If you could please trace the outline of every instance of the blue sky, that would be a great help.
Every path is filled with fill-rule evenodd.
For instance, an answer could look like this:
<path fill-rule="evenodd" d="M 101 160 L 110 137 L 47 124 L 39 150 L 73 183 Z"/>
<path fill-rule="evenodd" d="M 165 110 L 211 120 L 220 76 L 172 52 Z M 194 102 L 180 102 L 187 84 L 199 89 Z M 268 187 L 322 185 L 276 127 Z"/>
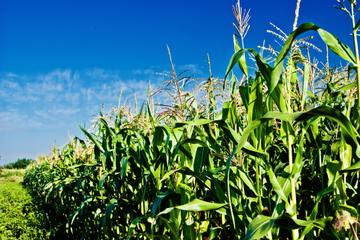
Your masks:
<path fill-rule="evenodd" d="M 149 82 L 153 85 L 159 85 L 163 79 L 161 74 L 169 70 L 166 43 L 171 47 L 174 62 L 178 71 L 187 71 L 197 77 L 207 76 L 207 53 L 211 55 L 213 71 L 216 76 L 222 77 L 232 53 L 233 16 L 231 7 L 236 0 L 210 0 L 154 1 L 106 0 L 102 1 L 90 0 L 1 0 L 0 6 L 0 165 L 24 157 L 34 158 L 40 154 L 49 152 L 52 145 L 62 146 L 71 136 L 80 134 L 77 126 L 84 125 L 89 126 L 91 119 L 102 109 L 108 109 L 117 104 L 119 93 L 123 92 L 123 102 L 132 100 L 135 93 L 141 100 Z M 265 31 L 271 28 L 269 21 L 275 24 L 287 33 L 291 30 L 296 0 L 275 0 L 271 1 L 255 0 L 242 0 L 242 5 L 251 11 L 251 27 L 246 40 L 246 46 L 256 48 L 265 40 L 275 46 L 274 37 Z M 334 8 L 336 0 L 302 0 L 299 23 L 311 21 L 332 32 L 345 42 L 351 44 L 349 19 L 345 15 Z"/>

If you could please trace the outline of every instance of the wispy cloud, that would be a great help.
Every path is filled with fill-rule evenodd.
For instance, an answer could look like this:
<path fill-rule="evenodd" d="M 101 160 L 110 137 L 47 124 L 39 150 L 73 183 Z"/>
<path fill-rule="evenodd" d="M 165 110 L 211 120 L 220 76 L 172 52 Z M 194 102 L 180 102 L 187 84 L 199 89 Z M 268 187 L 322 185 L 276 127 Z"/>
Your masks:
<path fill-rule="evenodd" d="M 203 71 L 202 68 L 201 68 L 196 64 L 187 64 L 183 65 L 180 65 L 178 69 L 183 72 L 191 75 L 203 75 Z"/>
<path fill-rule="evenodd" d="M 39 128 L 44 126 L 44 123 L 40 121 L 40 120 L 33 116 L 31 116 L 27 113 L 22 111 L 20 111 L 17 109 L 12 109 L 14 110 L 10 110 L 0 111 L 0 131 L 3 132 L 7 131 L 11 131 L 13 130 L 15 126 L 19 129 L 26 128 Z"/>
<path fill-rule="evenodd" d="M 170 72 L 166 70 L 160 69 L 157 67 L 149 67 L 151 68 L 133 70 L 132 72 L 134 75 L 151 77 L 150 78 L 150 80 L 162 81 L 167 79 L 167 78 L 171 77 L 171 72 Z M 184 64 L 182 65 L 175 65 L 175 70 L 176 70 L 178 74 L 185 74 L 191 76 L 196 76 L 203 75 L 204 73 L 203 68 L 196 64 Z"/>
<path fill-rule="evenodd" d="M 89 118 L 98 112 L 100 108 L 105 109 L 116 105 L 121 94 L 123 103 L 131 101 L 135 94 L 140 102 L 146 98 L 146 90 L 149 84 L 147 80 L 139 79 L 140 76 L 146 79 L 146 74 L 150 74 L 152 79 L 152 73 L 146 71 L 139 75 L 126 79 L 122 78 L 120 73 L 116 71 L 110 71 L 98 68 L 84 71 L 74 71 L 67 69 L 62 70 L 58 69 L 47 73 L 35 75 L 21 75 L 13 73 L 0 73 L 0 118 L 1 130 L 6 130 L 17 129 L 25 127 L 43 127 L 43 122 L 50 126 L 62 126 L 65 122 L 69 124 L 76 124 L 76 122 L 83 122 L 85 118 Z"/>
<path fill-rule="evenodd" d="M 135 70 L 124 76 L 118 71 L 96 68 L 83 71 L 76 71 L 68 69 L 57 69 L 46 73 L 33 75 L 12 73 L 0 73 L 0 154 L 4 159 L 13 160 L 18 152 L 19 157 L 35 157 L 41 151 L 46 152 L 53 143 L 65 143 L 68 136 L 77 133 L 79 124 L 89 126 L 92 118 L 96 116 L 101 110 L 106 112 L 118 104 L 119 98 L 122 104 L 134 104 L 134 95 L 140 105 L 146 98 L 147 90 L 150 84 L 152 89 L 158 88 L 161 83 L 170 77 L 169 72 L 154 67 Z M 202 71 L 195 65 L 190 64 L 177 67 L 178 72 L 184 71 L 198 74 Z"/>

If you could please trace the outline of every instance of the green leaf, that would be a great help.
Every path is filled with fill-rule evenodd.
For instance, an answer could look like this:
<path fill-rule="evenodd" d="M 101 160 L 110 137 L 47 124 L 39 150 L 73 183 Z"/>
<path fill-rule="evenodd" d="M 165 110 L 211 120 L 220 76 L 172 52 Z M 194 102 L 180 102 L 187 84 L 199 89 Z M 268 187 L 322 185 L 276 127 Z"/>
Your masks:
<path fill-rule="evenodd" d="M 283 190 L 274 173 L 271 168 L 267 168 L 266 172 L 267 172 L 270 181 L 274 190 L 281 199 L 286 203 L 288 203 L 288 200 Z"/>
<path fill-rule="evenodd" d="M 225 206 L 227 204 L 223 203 L 219 203 L 207 202 L 199 199 L 195 199 L 189 203 L 183 205 L 177 206 L 175 208 L 186 211 L 206 211 L 218 209 Z"/>
<path fill-rule="evenodd" d="M 272 93 L 280 80 L 280 77 L 283 70 L 283 63 L 286 56 L 291 49 L 293 43 L 296 37 L 305 32 L 311 30 L 316 30 L 317 28 L 315 24 L 311 23 L 305 23 L 301 25 L 289 35 L 281 50 L 276 59 L 274 64 L 274 68 L 271 74 L 271 80 L 269 88 L 269 92 Z"/>
<path fill-rule="evenodd" d="M 256 61 L 257 66 L 261 75 L 266 82 L 268 87 L 268 89 L 270 89 L 273 83 L 272 82 L 272 74 L 274 70 L 269 64 L 265 63 L 265 62 L 259 54 L 253 49 L 249 49 L 248 51 L 251 52 L 254 57 Z M 277 85 L 279 84 L 276 84 L 276 85 L 272 91 L 269 90 L 270 95 L 280 110 L 280 111 L 284 112 L 288 111 L 285 109 L 287 109 L 284 97 L 282 92 L 282 88 Z M 260 76 L 255 76 L 258 77 Z"/>
<path fill-rule="evenodd" d="M 244 182 L 247 187 L 249 187 L 249 188 L 255 195 L 259 195 L 258 194 L 255 188 L 255 185 L 249 177 L 244 171 L 240 169 L 239 172 L 241 180 Z"/>
<path fill-rule="evenodd" d="M 264 108 L 262 102 L 262 82 L 259 74 L 258 73 L 254 81 L 252 82 L 250 90 L 249 97 L 248 111 L 247 113 L 248 117 L 248 121 L 250 122 L 254 119 L 258 119 L 258 115 L 263 115 L 263 112 Z"/>
<path fill-rule="evenodd" d="M 193 166 L 194 172 L 199 173 L 202 169 L 203 164 L 207 161 L 208 163 L 209 153 L 209 148 L 205 147 L 198 147 L 196 151 L 195 158 L 193 164 Z"/>
<path fill-rule="evenodd" d="M 133 233 L 138 224 L 142 222 L 141 221 L 146 217 L 144 216 L 138 216 L 140 217 L 136 217 L 131 223 L 129 227 L 128 234 L 130 236 L 132 236 Z"/>
<path fill-rule="evenodd" d="M 128 161 L 130 157 L 128 156 L 124 157 L 121 160 L 121 174 L 120 176 L 122 180 L 126 175 L 127 171 Z"/>
<path fill-rule="evenodd" d="M 249 101 L 249 97 L 250 89 L 252 89 L 248 86 L 239 86 L 239 90 L 241 98 L 243 103 L 246 108 L 247 109 L 248 109 Z"/>
<path fill-rule="evenodd" d="M 339 88 L 338 91 L 347 91 L 356 87 L 357 83 L 358 82 L 354 82 L 350 83 Z"/>
<path fill-rule="evenodd" d="M 273 68 L 268 64 L 265 61 L 255 49 L 248 49 L 249 53 L 250 51 L 254 57 L 256 61 L 256 63 L 262 76 L 263 76 L 266 82 L 270 83 L 271 77 L 271 73 L 273 70 Z"/>
<path fill-rule="evenodd" d="M 359 159 L 360 157 L 360 146 L 358 141 L 359 137 L 359 135 L 350 120 L 343 114 L 338 110 L 336 109 L 324 106 L 320 106 L 320 107 L 315 108 L 306 112 L 301 113 L 300 115 L 296 116 L 296 121 L 305 121 L 311 118 L 324 117 L 325 117 L 339 124 L 341 128 L 345 138 L 346 142 L 355 147 L 356 151 L 356 155 Z"/>
<path fill-rule="evenodd" d="M 287 54 L 291 49 L 291 47 L 296 37 L 300 35 L 305 32 L 313 30 L 313 31 L 317 31 L 320 36 L 327 46 L 336 54 L 345 60 L 355 65 L 355 59 L 354 55 L 349 47 L 345 44 L 340 41 L 340 40 L 330 33 L 322 29 L 313 23 L 305 23 L 301 25 L 289 35 L 280 52 L 275 61 L 274 68 L 271 74 L 271 82 L 269 90 L 270 94 L 274 90 L 278 83 L 283 69 L 283 63 L 285 58 Z"/>
<path fill-rule="evenodd" d="M 243 73 L 247 76 L 248 76 L 248 70 L 246 62 L 245 54 L 243 54 L 240 58 L 238 62 L 239 64 L 239 66 Z M 238 51 L 241 50 L 240 44 L 238 42 L 236 35 L 233 35 L 234 49 L 236 53 Z"/>
<path fill-rule="evenodd" d="M 85 135 L 91 140 L 102 153 L 106 152 L 105 151 L 102 146 L 100 142 L 98 141 L 94 135 L 90 133 L 82 127 L 80 125 L 80 128 Z"/>
<path fill-rule="evenodd" d="M 301 233 L 305 236 L 309 231 L 315 227 L 322 229 L 324 228 L 327 220 L 326 218 L 311 220 L 304 220 L 291 218 L 287 213 L 276 219 L 275 222 L 278 227 L 289 230 L 297 229 L 305 226 L 305 230 Z"/>
<path fill-rule="evenodd" d="M 169 179 L 170 176 L 175 173 L 181 170 L 182 169 L 176 169 L 172 170 L 168 172 L 165 174 L 164 175 L 160 181 L 161 182 L 165 181 L 165 180 Z"/>
<path fill-rule="evenodd" d="M 242 150 L 248 154 L 258 157 L 263 157 L 267 158 L 269 156 L 267 152 L 261 151 L 252 146 L 249 142 L 245 142 L 244 146 L 243 146 Z"/>
<path fill-rule="evenodd" d="M 164 132 L 165 130 L 163 128 L 157 127 L 156 126 L 155 131 L 153 135 L 153 144 L 156 146 L 163 144 L 164 136 Z"/>
<path fill-rule="evenodd" d="M 157 194 L 156 199 L 155 199 L 151 209 L 151 213 L 154 215 L 155 215 L 163 200 L 165 198 L 171 193 L 167 191 L 168 192 L 161 192 Z"/>
<path fill-rule="evenodd" d="M 109 175 L 110 174 L 106 173 L 99 179 L 98 186 L 99 189 L 103 188 L 104 182 L 105 184 L 106 179 Z"/>
<path fill-rule="evenodd" d="M 353 172 L 360 171 L 360 161 L 357 162 L 349 167 L 345 169 L 340 170 L 340 172 Z"/>
<path fill-rule="evenodd" d="M 177 209 L 185 211 L 192 211 L 196 212 L 203 211 L 215 210 L 223 207 L 228 204 L 224 203 L 218 203 L 208 202 L 198 199 L 194 199 L 194 200 L 186 204 L 181 205 L 173 207 L 170 207 L 164 210 L 157 215 L 157 216 L 169 213 L 170 212 L 175 209 Z"/>
<path fill-rule="evenodd" d="M 302 121 L 306 121 L 312 118 L 325 117 L 339 124 L 345 137 L 346 142 L 355 147 L 356 151 L 356 156 L 360 159 L 360 145 L 358 140 L 359 136 L 355 128 L 348 118 L 338 110 L 330 107 L 324 106 L 318 107 L 305 112 L 286 113 L 282 112 L 267 112 L 260 120 L 260 122 L 257 122 L 252 125 L 250 123 L 245 130 L 243 136 L 244 137 L 245 132 L 247 133 L 247 128 L 249 128 L 248 130 L 251 131 L 259 125 L 260 125 L 262 121 L 266 120 L 277 119 L 284 121 L 290 122 L 294 121 L 298 122 Z M 244 141 L 244 139 L 239 141 Z M 356 164 L 355 168 L 358 166 Z"/>
<path fill-rule="evenodd" d="M 240 49 L 240 50 L 234 53 L 231 58 L 227 68 L 225 76 L 224 81 L 225 82 L 228 76 L 236 64 L 239 63 L 240 60 L 244 54 L 246 50 L 247 49 Z"/>
<path fill-rule="evenodd" d="M 112 217 L 112 213 L 114 208 L 118 205 L 118 203 L 116 199 L 111 199 L 109 203 L 106 206 L 105 213 L 102 223 L 102 228 L 106 228 L 106 226 L 109 221 Z"/>
<path fill-rule="evenodd" d="M 273 227 L 275 223 L 275 219 L 274 219 L 271 217 L 262 215 L 258 215 L 255 219 L 253 219 L 248 228 L 246 232 L 246 234 L 244 240 L 248 240 L 259 239 L 265 236 L 270 232 Z"/>
<path fill-rule="evenodd" d="M 342 204 L 338 206 L 339 211 L 340 210 L 344 210 L 348 212 L 353 216 L 357 218 L 359 215 L 358 211 L 357 210 L 357 209 L 352 206 L 344 204 Z"/>
<path fill-rule="evenodd" d="M 343 43 L 336 37 L 332 34 L 320 28 L 317 31 L 322 39 L 328 46 L 333 52 L 345 60 L 353 64 L 357 63 L 356 62 L 354 55 L 351 50 L 347 45 Z"/>

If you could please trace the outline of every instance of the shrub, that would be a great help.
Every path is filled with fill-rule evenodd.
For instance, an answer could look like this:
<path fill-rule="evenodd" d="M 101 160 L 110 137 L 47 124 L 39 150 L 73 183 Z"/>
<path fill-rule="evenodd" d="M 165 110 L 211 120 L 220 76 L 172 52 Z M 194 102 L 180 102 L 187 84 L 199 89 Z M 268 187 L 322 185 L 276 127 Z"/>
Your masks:
<path fill-rule="evenodd" d="M 2 174 L 0 174 L 0 238 L 9 240 L 26 239 L 45 239 L 45 233 L 41 223 L 42 215 L 36 210 L 37 206 L 33 203 L 31 198 L 22 187 L 19 180 L 20 180 L 19 175 L 23 176 L 24 172 L 19 173 L 19 170 L 12 170 L 4 169 Z"/>
<path fill-rule="evenodd" d="M 19 159 L 16 161 L 12 163 L 7 164 L 2 168 L 13 169 L 24 169 L 29 165 L 35 161 L 33 159 L 29 159 L 23 158 L 24 159 Z"/>

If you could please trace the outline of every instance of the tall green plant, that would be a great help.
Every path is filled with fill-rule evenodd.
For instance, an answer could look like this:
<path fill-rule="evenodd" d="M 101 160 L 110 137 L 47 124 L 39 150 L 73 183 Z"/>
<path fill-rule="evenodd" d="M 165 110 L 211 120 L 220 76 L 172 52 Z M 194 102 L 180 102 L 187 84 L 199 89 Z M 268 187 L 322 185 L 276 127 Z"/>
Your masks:
<path fill-rule="evenodd" d="M 231 85 L 225 84 L 224 92 L 230 92 L 222 98 L 217 93 L 209 62 L 209 79 L 198 89 L 205 89 L 205 99 L 202 103 L 184 86 L 187 79 L 178 79 L 169 49 L 172 77 L 167 83 L 172 105 L 167 104 L 157 112 L 149 99 L 137 112 L 120 106 L 111 117 L 101 114 L 93 131 L 82 128 L 85 139 L 76 138 L 64 147 L 34 164 L 28 168 L 24 183 L 47 215 L 48 224 L 54 238 L 91 239 L 272 239 L 357 239 L 359 211 L 360 136 L 356 124 L 358 115 L 354 114 L 355 100 L 349 93 L 357 89 L 350 72 L 342 73 L 328 69 L 322 70 L 314 67 L 309 58 L 298 45 L 301 34 L 311 31 L 317 33 L 329 49 L 353 66 L 358 62 L 350 48 L 333 35 L 312 23 L 305 23 L 296 28 L 287 38 L 273 63 L 267 62 L 256 50 L 244 48 L 243 38 L 234 37 L 234 51 L 224 78 L 231 76 Z M 239 82 L 232 71 L 238 64 L 243 74 Z M 246 57 L 253 56 L 255 71 L 253 75 L 250 71 L 252 62 Z M 309 91 L 306 83 L 311 83 L 316 91 Z M 206 111 L 200 106 L 209 106 Z M 316 79 L 327 79 L 323 83 Z"/>

